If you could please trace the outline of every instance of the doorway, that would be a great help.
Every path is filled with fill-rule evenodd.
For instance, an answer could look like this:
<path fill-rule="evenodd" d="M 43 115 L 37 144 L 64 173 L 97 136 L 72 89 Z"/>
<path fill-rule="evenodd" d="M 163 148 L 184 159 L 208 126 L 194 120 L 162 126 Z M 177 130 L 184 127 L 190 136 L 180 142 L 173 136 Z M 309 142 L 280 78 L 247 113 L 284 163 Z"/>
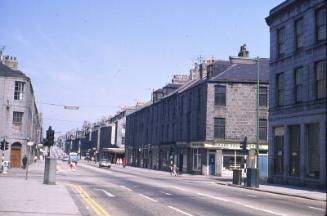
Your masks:
<path fill-rule="evenodd" d="M 209 175 L 215 175 L 215 154 L 209 154 Z"/>
<path fill-rule="evenodd" d="M 10 155 L 10 159 L 11 167 L 18 168 L 20 167 L 21 161 L 21 146 L 22 146 L 21 144 L 16 142 L 17 143 L 12 144 L 11 149 Z"/>

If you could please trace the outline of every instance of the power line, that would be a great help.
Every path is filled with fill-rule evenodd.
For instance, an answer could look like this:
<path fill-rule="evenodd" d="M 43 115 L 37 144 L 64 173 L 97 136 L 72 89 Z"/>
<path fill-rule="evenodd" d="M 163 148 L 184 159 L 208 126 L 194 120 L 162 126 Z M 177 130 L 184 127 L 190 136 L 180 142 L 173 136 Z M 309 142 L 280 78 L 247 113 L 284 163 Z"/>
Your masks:
<path fill-rule="evenodd" d="M 122 107 L 119 105 L 79 105 L 79 107 L 86 108 L 99 108 L 104 107 L 102 108 L 109 107 Z M 52 106 L 54 106 L 63 107 L 68 105 L 62 104 L 51 103 L 45 102 L 37 102 L 38 104 L 42 104 Z"/>

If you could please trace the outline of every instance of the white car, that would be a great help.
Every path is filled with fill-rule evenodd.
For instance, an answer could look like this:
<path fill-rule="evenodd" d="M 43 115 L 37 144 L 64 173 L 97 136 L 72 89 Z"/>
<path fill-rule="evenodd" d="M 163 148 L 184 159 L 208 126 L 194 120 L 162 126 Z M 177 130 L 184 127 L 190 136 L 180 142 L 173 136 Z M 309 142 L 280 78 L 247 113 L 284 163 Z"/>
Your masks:
<path fill-rule="evenodd" d="M 99 168 L 104 167 L 110 168 L 111 167 L 111 163 L 106 159 L 103 159 L 99 161 Z"/>

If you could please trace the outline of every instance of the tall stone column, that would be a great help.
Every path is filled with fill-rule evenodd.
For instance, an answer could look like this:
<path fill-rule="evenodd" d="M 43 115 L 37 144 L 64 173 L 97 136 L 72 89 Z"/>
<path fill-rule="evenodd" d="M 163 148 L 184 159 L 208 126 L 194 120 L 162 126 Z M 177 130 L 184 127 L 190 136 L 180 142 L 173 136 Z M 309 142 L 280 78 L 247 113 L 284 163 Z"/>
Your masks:
<path fill-rule="evenodd" d="M 324 118 L 322 118 L 322 119 L 320 122 L 320 134 L 319 138 L 320 150 L 320 181 L 322 185 L 326 186 L 326 159 L 327 161 L 326 154 L 326 123 Z"/>
<path fill-rule="evenodd" d="M 218 176 L 222 176 L 223 162 L 223 151 L 221 150 L 216 150 L 216 175 Z"/>
<path fill-rule="evenodd" d="M 285 125 L 284 128 L 284 135 L 283 154 L 283 179 L 286 180 L 286 179 L 289 174 L 289 129 L 288 125 Z"/>
<path fill-rule="evenodd" d="M 306 132 L 305 128 L 305 124 L 303 122 L 300 127 L 300 163 L 300 180 L 303 184 L 305 179 L 306 173 L 306 163 L 307 159 L 306 158 L 307 152 L 305 140 Z"/>

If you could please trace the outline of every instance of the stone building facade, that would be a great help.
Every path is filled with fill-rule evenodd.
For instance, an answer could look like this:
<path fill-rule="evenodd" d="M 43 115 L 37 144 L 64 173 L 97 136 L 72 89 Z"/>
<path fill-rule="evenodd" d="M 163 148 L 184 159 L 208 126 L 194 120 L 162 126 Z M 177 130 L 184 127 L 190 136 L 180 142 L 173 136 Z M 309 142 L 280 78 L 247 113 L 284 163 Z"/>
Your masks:
<path fill-rule="evenodd" d="M 269 144 L 269 180 L 273 182 L 291 184 L 322 187 L 326 186 L 326 67 L 326 1 L 322 0 L 301 1 L 289 0 L 272 9 L 266 21 L 270 28 L 270 89 Z"/>
<path fill-rule="evenodd" d="M 9 144 L 9 150 L 4 152 L 4 160 L 10 161 L 11 167 L 20 167 L 22 158 L 26 155 L 30 154 L 30 156 L 35 155 L 37 150 L 37 144 L 40 144 L 42 139 L 42 115 L 38 111 L 35 100 L 32 84 L 30 78 L 26 76 L 23 72 L 17 70 L 17 63 L 16 58 L 0 55 L 0 141 L 6 140 Z M 30 152 L 27 147 L 28 141 L 34 142 L 34 146 L 32 146 Z M 1 149 L 0 151 L 0 155 L 2 155 Z"/>
<path fill-rule="evenodd" d="M 240 57 L 230 57 L 230 61 L 211 60 L 209 64 L 199 64 L 190 71 L 190 81 L 159 100 L 127 116 L 126 131 L 126 152 L 129 165 L 153 169 L 168 170 L 171 163 L 175 163 L 181 172 L 186 173 L 210 175 L 217 175 L 222 166 L 230 169 L 235 153 L 238 155 L 236 163 L 242 166 L 244 156 L 241 152 L 240 143 L 246 135 L 249 142 L 248 148 L 255 148 L 256 134 L 256 106 L 256 77 L 257 67 L 253 60 L 241 55 Z M 267 154 L 267 133 L 268 103 L 260 108 L 260 119 L 264 120 L 262 124 L 263 138 L 260 142 L 260 152 Z M 262 93 L 266 94 L 261 96 L 267 101 L 268 83 L 268 59 L 261 59 L 260 63 Z M 205 74 L 201 71 L 205 65 Z"/>

